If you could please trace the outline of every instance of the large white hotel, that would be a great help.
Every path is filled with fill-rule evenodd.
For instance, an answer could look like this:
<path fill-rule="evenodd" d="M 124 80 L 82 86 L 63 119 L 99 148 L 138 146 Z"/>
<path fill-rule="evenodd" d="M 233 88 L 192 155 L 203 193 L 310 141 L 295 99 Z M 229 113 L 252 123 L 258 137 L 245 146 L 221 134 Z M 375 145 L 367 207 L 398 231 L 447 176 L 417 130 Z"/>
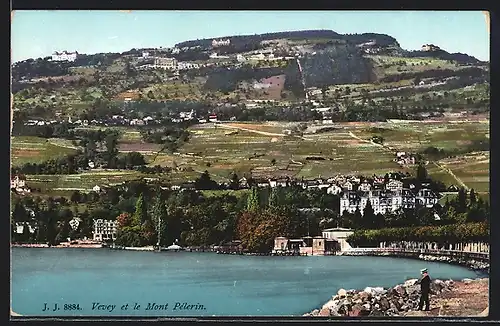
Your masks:
<path fill-rule="evenodd" d="M 414 208 L 417 203 L 428 208 L 432 208 L 439 200 L 439 196 L 430 190 L 428 189 L 421 189 L 418 191 L 414 191 L 410 189 L 399 189 L 395 190 L 374 190 L 365 192 L 359 191 L 348 191 L 344 192 L 340 200 L 340 213 L 341 215 L 346 211 L 350 213 L 354 213 L 358 207 L 362 214 L 369 200 L 370 202 L 375 214 L 379 213 L 384 214 L 396 211 L 401 208 Z"/>

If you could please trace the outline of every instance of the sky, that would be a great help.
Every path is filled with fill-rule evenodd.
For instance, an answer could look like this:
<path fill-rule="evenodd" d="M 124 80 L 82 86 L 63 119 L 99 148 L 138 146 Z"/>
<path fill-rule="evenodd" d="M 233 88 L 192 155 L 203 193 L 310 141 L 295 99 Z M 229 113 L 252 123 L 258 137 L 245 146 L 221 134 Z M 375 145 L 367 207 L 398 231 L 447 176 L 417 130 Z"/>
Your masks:
<path fill-rule="evenodd" d="M 424 44 L 432 43 L 451 53 L 457 52 L 466 53 L 484 61 L 489 61 L 489 34 L 484 13 L 480 11 L 137 11 L 127 12 L 112 10 L 103 11 L 93 10 L 29 10 L 23 11 L 17 10 L 12 17 L 11 40 L 12 62 L 33 58 L 49 56 L 55 51 L 76 51 L 87 54 L 110 52 L 124 52 L 133 48 L 164 47 L 172 47 L 177 43 L 189 40 L 227 36 L 299 30 L 328 29 L 342 34 L 349 33 L 382 33 L 395 37 L 404 50 L 417 50 Z"/>

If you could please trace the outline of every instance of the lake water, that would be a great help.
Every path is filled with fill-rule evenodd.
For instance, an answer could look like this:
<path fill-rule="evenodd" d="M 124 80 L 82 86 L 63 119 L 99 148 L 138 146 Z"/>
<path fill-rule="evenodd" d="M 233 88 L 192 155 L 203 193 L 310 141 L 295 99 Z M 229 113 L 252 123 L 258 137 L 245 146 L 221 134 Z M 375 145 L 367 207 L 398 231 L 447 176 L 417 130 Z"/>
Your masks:
<path fill-rule="evenodd" d="M 452 265 L 399 258 L 330 256 L 324 257 L 270 257 L 227 255 L 218 255 L 214 253 L 116 251 L 107 249 L 84 249 L 12 248 L 11 302 L 13 311 L 24 316 L 266 316 L 299 316 L 321 306 L 341 288 L 350 289 L 362 289 L 368 286 L 391 287 L 410 278 L 419 278 L 419 269 L 428 268 L 432 278 L 457 280 L 482 276 L 468 269 Z M 146 310 L 148 304 L 165 305 L 166 310 Z M 78 304 L 81 310 L 64 310 L 64 304 Z M 43 311 L 46 303 L 49 310 Z M 56 302 L 59 309 L 54 310 Z"/>

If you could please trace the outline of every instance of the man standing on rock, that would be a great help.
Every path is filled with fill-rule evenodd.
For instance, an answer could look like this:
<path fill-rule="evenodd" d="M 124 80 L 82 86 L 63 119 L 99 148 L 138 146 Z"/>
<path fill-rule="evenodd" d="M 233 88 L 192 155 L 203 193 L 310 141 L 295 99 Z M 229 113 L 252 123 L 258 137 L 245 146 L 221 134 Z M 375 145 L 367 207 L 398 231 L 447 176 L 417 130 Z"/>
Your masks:
<path fill-rule="evenodd" d="M 430 305 L 429 299 L 430 287 L 431 280 L 429 275 L 427 269 L 423 269 L 421 270 L 422 278 L 416 283 L 421 285 L 421 294 L 418 309 L 422 311 L 425 302 L 425 311 L 429 311 Z"/>

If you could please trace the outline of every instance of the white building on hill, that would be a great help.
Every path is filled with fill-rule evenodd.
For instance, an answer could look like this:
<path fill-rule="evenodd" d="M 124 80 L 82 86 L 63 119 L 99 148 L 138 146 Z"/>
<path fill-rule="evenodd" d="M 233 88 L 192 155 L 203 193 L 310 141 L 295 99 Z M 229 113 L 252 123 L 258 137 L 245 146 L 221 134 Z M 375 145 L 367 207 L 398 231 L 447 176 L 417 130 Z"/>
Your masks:
<path fill-rule="evenodd" d="M 52 54 L 52 61 L 75 61 L 78 57 L 79 55 L 77 51 L 73 52 L 68 52 L 66 51 L 58 52 L 57 51 Z"/>

